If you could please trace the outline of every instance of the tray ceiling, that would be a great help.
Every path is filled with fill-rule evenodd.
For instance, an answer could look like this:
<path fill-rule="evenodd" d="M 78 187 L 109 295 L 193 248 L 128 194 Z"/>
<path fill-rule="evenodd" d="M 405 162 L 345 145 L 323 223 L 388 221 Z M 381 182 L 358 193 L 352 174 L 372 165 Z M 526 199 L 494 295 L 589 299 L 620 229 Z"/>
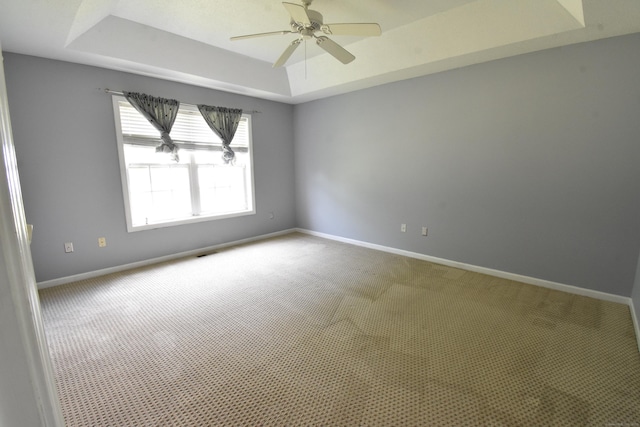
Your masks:
<path fill-rule="evenodd" d="M 7 51 L 104 67 L 290 103 L 298 103 L 390 82 L 539 50 L 636 32 L 640 32 L 640 1 L 634 0 L 388 0 L 314 0 L 310 8 L 323 13 L 325 22 L 379 22 L 383 36 L 367 38 L 331 36 L 356 56 L 356 61 L 344 66 L 311 42 L 297 50 L 284 68 L 272 68 L 272 64 L 296 36 L 289 34 L 230 42 L 231 36 L 289 29 L 289 16 L 279 0 L 65 0 L 50 1 L 0 0 L 0 40 Z"/>

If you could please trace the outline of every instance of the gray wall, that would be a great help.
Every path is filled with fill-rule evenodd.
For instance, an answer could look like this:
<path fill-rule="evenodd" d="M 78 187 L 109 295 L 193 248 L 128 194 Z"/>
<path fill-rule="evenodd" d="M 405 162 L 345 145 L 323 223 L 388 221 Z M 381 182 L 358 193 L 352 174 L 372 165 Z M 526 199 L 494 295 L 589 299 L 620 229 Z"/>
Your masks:
<path fill-rule="evenodd" d="M 448 259 L 626 296 L 631 295 L 640 248 L 640 170 L 636 167 L 640 152 L 640 52 L 640 35 L 631 35 L 520 56 L 378 87 L 296 106 L 292 106 L 109 70 L 7 53 L 5 63 L 14 134 L 28 221 L 36 226 L 32 248 L 37 280 L 44 281 L 281 230 L 296 226 Z M 261 110 L 253 119 L 257 215 L 133 233 L 126 233 L 111 98 L 96 88 L 141 91 L 190 103 L 205 103 Z M 64 254 L 63 242 L 74 241 L 75 253 Z M 106 236 L 108 248 L 97 248 L 97 237 Z M 430 227 L 427 239 L 418 235 L 422 225 Z M 408 223 L 407 233 L 400 233 L 400 223 Z"/>
<path fill-rule="evenodd" d="M 640 141 L 640 35 L 636 34 L 519 56 L 400 82 L 295 106 L 294 116 L 297 214 L 299 227 L 424 254 L 630 297 L 640 249 Z M 429 227 L 429 237 L 419 236 L 422 225 Z M 400 223 L 407 223 L 407 233 L 400 233 Z"/>
<path fill-rule="evenodd" d="M 130 263 L 295 227 L 293 147 L 293 107 L 289 105 L 98 68 L 14 54 L 5 53 L 5 66 L 8 95 L 27 220 L 35 226 L 32 251 L 37 281 L 43 281 Z M 217 105 L 262 111 L 252 117 L 257 215 L 248 216 L 131 233 L 127 233 L 125 219 L 111 97 L 97 88 L 135 91 L 176 99 L 184 103 Z M 75 253 L 64 254 L 63 242 L 73 242 Z M 98 248 L 97 238 L 103 236 L 107 238 L 107 248 Z M 268 214 L 273 210 L 276 219 L 271 220 Z"/>

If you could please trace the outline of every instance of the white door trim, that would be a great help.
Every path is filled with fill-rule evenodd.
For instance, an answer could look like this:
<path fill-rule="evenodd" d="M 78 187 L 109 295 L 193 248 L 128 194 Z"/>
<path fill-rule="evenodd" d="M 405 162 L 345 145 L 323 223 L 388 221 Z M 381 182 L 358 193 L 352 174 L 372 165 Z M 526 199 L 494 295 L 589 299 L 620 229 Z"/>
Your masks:
<path fill-rule="evenodd" d="M 17 327 L 14 335 L 19 335 L 23 348 L 15 350 L 16 354 L 24 355 L 30 379 L 29 389 L 34 396 L 37 408 L 16 408 L 16 411 L 33 410 L 38 412 L 42 425 L 48 427 L 64 427 L 64 422 L 56 389 L 52 365 L 45 336 L 30 249 L 14 145 L 12 136 L 1 46 L 0 47 L 0 255 L 5 268 L 0 270 L 0 280 L 3 284 L 3 292 L 10 294 L 15 315 Z"/>

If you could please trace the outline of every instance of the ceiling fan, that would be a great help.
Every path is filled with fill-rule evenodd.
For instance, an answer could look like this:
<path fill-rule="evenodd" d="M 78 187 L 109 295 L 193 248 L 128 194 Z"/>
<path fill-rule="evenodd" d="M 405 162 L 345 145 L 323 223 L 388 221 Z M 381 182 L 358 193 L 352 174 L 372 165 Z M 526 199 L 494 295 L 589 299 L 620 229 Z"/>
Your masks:
<path fill-rule="evenodd" d="M 284 65 L 302 41 L 314 38 L 317 45 L 341 62 L 347 64 L 354 60 L 355 56 L 338 44 L 324 35 L 381 36 L 381 29 L 378 23 L 349 23 L 323 24 L 323 17 L 319 12 L 309 9 L 312 0 L 302 0 L 302 5 L 286 2 L 281 3 L 291 16 L 290 25 L 292 30 L 287 30 L 253 34 L 231 37 L 232 41 L 273 35 L 298 34 L 298 38 L 293 40 L 273 65 L 274 68 Z M 317 32 L 324 33 L 318 36 Z"/>

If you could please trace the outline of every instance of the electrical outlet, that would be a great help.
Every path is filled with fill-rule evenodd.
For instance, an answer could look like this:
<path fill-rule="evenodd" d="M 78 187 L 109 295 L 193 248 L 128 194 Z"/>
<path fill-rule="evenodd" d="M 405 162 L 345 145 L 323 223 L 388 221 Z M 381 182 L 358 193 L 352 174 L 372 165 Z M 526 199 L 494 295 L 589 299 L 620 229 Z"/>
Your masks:
<path fill-rule="evenodd" d="M 98 240 L 98 246 L 101 247 L 106 247 L 106 238 L 104 237 L 99 237 Z"/>
<path fill-rule="evenodd" d="M 428 234 L 428 228 L 426 227 L 422 227 L 422 236 L 427 236 Z"/>
<path fill-rule="evenodd" d="M 401 232 L 406 232 L 406 224 L 401 224 Z"/>
<path fill-rule="evenodd" d="M 65 254 L 66 253 L 70 253 L 74 252 L 73 243 L 71 242 L 66 242 L 64 245 Z"/>

